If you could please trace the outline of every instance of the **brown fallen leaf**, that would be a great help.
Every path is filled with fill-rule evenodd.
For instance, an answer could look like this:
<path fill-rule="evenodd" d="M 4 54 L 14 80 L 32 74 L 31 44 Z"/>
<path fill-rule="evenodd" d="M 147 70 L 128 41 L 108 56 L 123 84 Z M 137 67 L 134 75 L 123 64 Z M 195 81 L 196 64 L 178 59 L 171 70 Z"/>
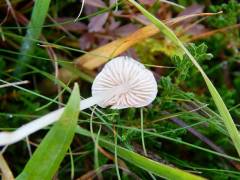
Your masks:
<path fill-rule="evenodd" d="M 160 31 L 159 30 L 155 25 L 151 24 L 144 27 L 125 37 L 118 39 L 98 48 L 94 50 L 93 50 L 86 54 L 75 59 L 74 61 L 76 65 L 76 66 L 90 70 L 92 70 L 102 65 L 110 59 L 117 56 L 125 51 L 137 43 L 142 41 L 143 40 L 156 34 Z M 167 25 L 171 26 L 189 18 L 216 15 L 216 13 L 200 13 L 198 14 L 193 14 L 179 17 L 165 21 Z"/>
<path fill-rule="evenodd" d="M 148 37 L 152 36 L 158 32 L 159 32 L 158 28 L 153 25 L 150 25 L 140 29 L 126 37 L 118 39 L 96 49 L 74 60 L 76 66 L 90 70 L 92 70 L 100 66 L 112 58 L 115 57 L 125 51 L 130 47 L 137 43 L 138 42 L 143 40 L 147 38 Z"/>

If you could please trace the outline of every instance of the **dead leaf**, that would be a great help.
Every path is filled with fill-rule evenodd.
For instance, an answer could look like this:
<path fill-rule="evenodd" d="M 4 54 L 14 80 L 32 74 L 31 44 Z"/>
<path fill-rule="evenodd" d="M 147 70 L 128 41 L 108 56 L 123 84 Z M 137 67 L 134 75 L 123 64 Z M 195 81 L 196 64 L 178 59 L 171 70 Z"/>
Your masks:
<path fill-rule="evenodd" d="M 194 4 L 184 9 L 184 12 L 183 10 L 180 14 L 179 12 L 178 18 L 180 16 L 184 16 L 192 14 L 198 14 L 203 12 L 204 8 L 204 6 L 199 4 Z"/>
<path fill-rule="evenodd" d="M 105 7 L 106 7 L 106 4 L 101 0 L 87 0 L 84 2 L 88 5 L 100 8 Z"/>
<path fill-rule="evenodd" d="M 194 4 L 188 7 L 183 11 L 180 13 L 179 14 L 177 17 L 190 15 L 193 14 L 198 14 L 203 12 L 204 8 L 204 6 L 199 4 Z M 186 25 L 187 24 L 188 24 L 191 19 L 188 19 L 182 22 L 182 23 Z"/>
<path fill-rule="evenodd" d="M 86 50 L 90 49 L 90 48 L 94 41 L 94 37 L 91 33 L 87 33 L 82 36 L 81 37 L 79 40 L 80 47 L 82 50 Z"/>
<path fill-rule="evenodd" d="M 88 24 L 89 32 L 100 32 L 104 30 L 104 28 L 103 27 L 106 22 L 109 15 L 109 13 L 105 13 L 97 16 L 94 16 L 94 17 L 90 19 L 90 23 Z"/>
<path fill-rule="evenodd" d="M 115 34 L 122 37 L 126 36 L 136 31 L 138 30 L 136 29 L 140 28 L 136 25 L 131 23 L 124 25 L 118 28 L 114 31 L 114 35 Z"/>
<path fill-rule="evenodd" d="M 152 5 L 157 1 L 153 0 L 139 0 L 142 4 L 148 5 Z"/>
<path fill-rule="evenodd" d="M 151 24 L 142 28 L 123 38 L 118 39 L 96 49 L 74 60 L 75 64 L 81 68 L 85 68 L 89 70 L 93 70 L 106 62 L 110 59 L 117 56 L 125 51 L 137 43 L 141 41 L 158 33 L 159 29 L 155 26 Z M 201 13 L 199 14 L 194 14 L 183 16 L 182 16 L 165 21 L 166 24 L 170 26 L 177 23 L 190 18 L 202 16 L 207 16 L 216 15 L 213 13 Z"/>

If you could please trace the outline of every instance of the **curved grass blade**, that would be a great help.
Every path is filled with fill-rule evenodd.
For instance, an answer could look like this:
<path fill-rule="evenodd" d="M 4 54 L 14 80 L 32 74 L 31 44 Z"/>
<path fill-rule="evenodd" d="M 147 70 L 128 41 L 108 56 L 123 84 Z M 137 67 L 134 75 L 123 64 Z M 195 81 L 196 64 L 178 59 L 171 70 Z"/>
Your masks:
<path fill-rule="evenodd" d="M 199 71 L 203 77 L 211 95 L 217 108 L 219 112 L 222 117 L 224 124 L 228 132 L 237 151 L 239 156 L 240 156 L 240 136 L 238 130 L 235 125 L 233 120 L 224 102 L 218 92 L 204 71 L 195 59 L 180 40 L 177 37 L 173 31 L 161 21 L 154 16 L 146 10 L 139 4 L 136 1 L 132 0 L 127 0 L 130 2 L 140 11 L 141 11 L 143 15 L 149 19 L 155 26 L 159 28 L 160 31 L 170 39 L 178 46 L 183 50 L 195 66 Z"/>
<path fill-rule="evenodd" d="M 62 160 L 63 160 L 65 154 L 69 148 L 73 138 L 77 124 L 78 116 L 79 112 L 80 98 L 79 89 L 77 84 L 75 84 L 74 89 L 71 95 L 68 103 L 65 109 L 63 114 L 60 119 L 51 129 L 38 147 L 20 175 L 15 179 L 20 180 L 24 180 L 28 179 L 35 180 L 50 180 L 54 175 L 58 169 Z"/>
<path fill-rule="evenodd" d="M 197 145 L 192 144 L 188 142 L 174 138 L 150 131 L 144 130 L 144 134 L 147 134 L 150 138 L 151 136 L 156 137 L 167 140 L 167 141 L 172 142 L 178 144 L 184 145 L 184 146 L 199 150 L 203 152 L 218 156 L 219 157 L 225 158 L 231 160 L 233 160 L 237 162 L 240 162 L 240 159 L 236 157 L 220 153 L 207 148 L 202 147 Z M 136 132 L 140 134 L 141 134 L 141 129 L 134 127 L 119 125 L 114 125 L 117 127 L 122 129 L 131 130 Z M 93 121 L 93 123 L 101 125 L 108 125 L 109 127 L 109 124 L 100 122 Z M 85 123 L 89 123 L 89 121 L 86 121 L 80 120 L 80 122 Z"/>
<path fill-rule="evenodd" d="M 136 153 L 125 148 L 119 146 L 107 140 L 100 136 L 99 137 L 99 143 L 105 148 L 113 152 L 114 153 L 115 152 L 115 148 L 117 148 L 117 150 L 118 156 L 135 165 L 139 167 L 160 177 L 163 177 L 168 179 L 189 180 L 201 180 L 205 179 L 205 178 L 192 174 L 176 168 L 171 167 L 161 163 L 154 161 Z M 76 133 L 86 136 L 87 136 L 91 138 L 92 136 L 91 132 L 78 126 L 76 129 Z"/>

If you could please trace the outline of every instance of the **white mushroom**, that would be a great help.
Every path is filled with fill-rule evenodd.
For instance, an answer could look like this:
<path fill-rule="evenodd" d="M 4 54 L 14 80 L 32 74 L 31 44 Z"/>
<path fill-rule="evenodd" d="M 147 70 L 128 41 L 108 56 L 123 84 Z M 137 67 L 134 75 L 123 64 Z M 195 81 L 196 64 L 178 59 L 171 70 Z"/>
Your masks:
<path fill-rule="evenodd" d="M 102 71 L 97 76 L 92 86 L 92 96 L 96 96 L 117 87 L 118 93 L 114 94 L 111 99 L 107 99 L 97 104 L 103 108 L 110 106 L 114 109 L 121 109 L 131 107 L 141 107 L 146 106 L 152 102 L 155 98 L 157 93 L 157 84 L 152 72 L 145 68 L 142 64 L 135 60 L 129 57 L 118 57 L 114 59 L 105 65 Z"/>
<path fill-rule="evenodd" d="M 110 105 L 112 109 L 121 109 L 131 107 L 141 107 L 149 105 L 155 98 L 157 93 L 157 84 L 155 79 L 151 71 L 147 70 L 142 64 L 133 59 L 129 57 L 124 56 L 115 58 L 108 62 L 97 76 L 94 81 L 92 87 L 92 97 L 85 99 L 80 102 L 80 110 L 86 109 L 96 104 L 104 108 Z M 0 132 L 0 145 L 7 145 L 12 144 L 21 140 L 31 134 L 57 121 L 60 117 L 64 110 L 64 108 L 62 108 L 45 115 L 40 118 L 33 121 L 19 128 L 13 132 Z"/>

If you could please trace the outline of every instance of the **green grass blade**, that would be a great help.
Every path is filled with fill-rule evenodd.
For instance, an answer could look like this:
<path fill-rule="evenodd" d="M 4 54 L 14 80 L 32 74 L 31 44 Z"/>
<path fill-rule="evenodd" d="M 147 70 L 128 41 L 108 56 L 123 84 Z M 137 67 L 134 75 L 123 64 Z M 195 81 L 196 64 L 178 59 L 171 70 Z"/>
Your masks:
<path fill-rule="evenodd" d="M 30 39 L 38 39 L 41 33 L 44 22 L 47 15 L 47 14 L 51 0 L 35 0 L 35 2 L 33 10 L 31 17 L 31 19 L 28 25 L 27 32 L 21 46 L 21 48 L 20 50 L 23 55 L 19 56 L 18 62 L 19 60 L 19 62 L 15 70 L 15 75 L 20 77 L 22 72 L 23 70 L 24 72 L 24 66 L 21 65 L 21 62 L 29 63 L 30 59 L 28 56 L 24 56 L 24 55 L 28 55 L 33 53 L 34 49 L 34 42 L 29 40 Z"/>
<path fill-rule="evenodd" d="M 160 29 L 160 31 L 170 39 L 186 53 L 192 62 L 200 72 L 202 75 L 205 81 L 214 101 L 217 108 L 219 112 L 222 117 L 224 124 L 228 132 L 237 151 L 239 156 L 240 156 L 240 136 L 238 130 L 235 125 L 233 120 L 226 106 L 218 92 L 204 71 L 195 59 L 183 44 L 177 37 L 173 31 L 161 21 L 154 16 L 146 10 L 134 0 L 127 0 L 130 2 L 137 8 L 141 11 L 143 15 L 149 19 L 152 23 Z"/>
<path fill-rule="evenodd" d="M 152 160 L 138 154 L 125 148 L 119 146 L 115 146 L 115 144 L 107 140 L 100 136 L 98 136 L 100 145 L 114 153 L 115 152 L 115 148 L 117 148 L 118 156 L 124 159 L 130 163 L 139 167 L 160 177 L 163 177 L 168 179 L 189 180 L 201 180 L 206 179 L 201 177 L 184 171 L 176 168 L 171 167 L 166 165 Z M 90 137 L 90 139 L 92 135 L 91 132 L 84 129 L 79 126 L 78 126 L 76 130 L 76 133 L 86 136 Z"/>
<path fill-rule="evenodd" d="M 27 164 L 22 172 L 17 178 L 17 180 L 50 180 L 54 175 L 58 169 L 62 160 L 63 160 L 65 154 L 69 148 L 71 143 L 74 136 L 78 118 L 80 101 L 80 97 L 78 85 L 76 84 L 65 109 L 63 114 L 60 119 L 51 129 L 45 137 L 34 153 L 32 157 Z"/>

